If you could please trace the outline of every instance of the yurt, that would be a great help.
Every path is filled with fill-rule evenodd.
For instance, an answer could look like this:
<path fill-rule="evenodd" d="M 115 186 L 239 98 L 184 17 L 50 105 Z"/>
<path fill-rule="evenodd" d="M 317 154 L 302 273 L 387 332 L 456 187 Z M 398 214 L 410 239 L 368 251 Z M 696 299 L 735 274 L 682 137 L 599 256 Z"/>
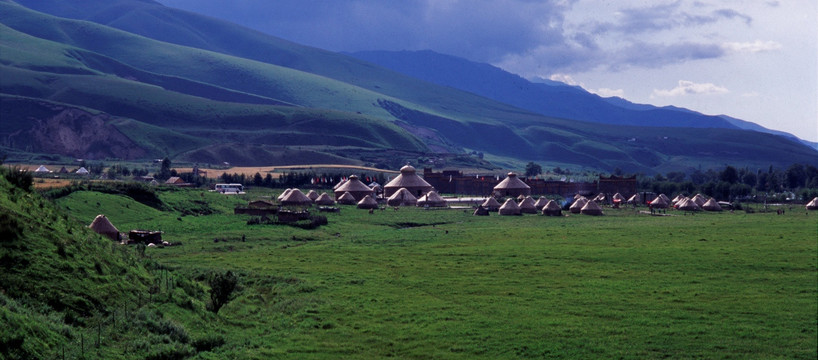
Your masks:
<path fill-rule="evenodd" d="M 661 196 L 663 195 L 659 195 L 653 200 L 652 200 L 649 204 L 651 208 L 660 208 L 660 209 L 669 207 L 668 206 L 668 202 Z"/>
<path fill-rule="evenodd" d="M 688 198 L 683 196 L 677 200 L 674 197 L 675 202 L 671 201 L 670 207 L 677 208 L 679 207 L 677 206 L 683 202 L 683 201 L 688 200 L 690 199 Z"/>
<path fill-rule="evenodd" d="M 118 241 L 119 239 L 119 232 L 117 228 L 113 225 L 105 215 L 99 214 L 95 218 L 89 226 L 92 230 L 99 234 L 106 236 L 113 240 Z"/>
<path fill-rule="evenodd" d="M 370 195 L 366 195 L 362 200 L 357 203 L 357 207 L 360 209 L 373 209 L 378 208 L 378 204 L 376 200 L 371 196 Z"/>
<path fill-rule="evenodd" d="M 576 199 L 573 204 L 569 207 L 569 211 L 572 213 L 577 214 L 581 212 L 581 210 L 589 201 L 588 199 L 584 197 L 579 197 L 581 198 Z"/>
<path fill-rule="evenodd" d="M 62 174 L 64 174 L 68 173 L 68 171 L 66 167 L 64 166 L 62 166 L 58 172 Z"/>
<path fill-rule="evenodd" d="M 707 198 L 705 197 L 701 194 L 696 194 L 695 196 L 690 199 L 695 202 L 697 206 L 701 207 L 707 202 Z"/>
<path fill-rule="evenodd" d="M 670 204 L 670 200 L 666 195 L 662 193 L 662 194 L 657 195 L 662 198 L 666 204 Z"/>
<path fill-rule="evenodd" d="M 354 196 L 347 192 L 346 192 L 336 199 L 339 204 L 350 205 L 358 203 Z"/>
<path fill-rule="evenodd" d="M 722 211 L 722 208 L 714 198 L 710 198 L 702 207 L 703 210 L 710 211 Z"/>
<path fill-rule="evenodd" d="M 341 179 L 333 188 L 333 190 L 337 190 L 337 189 L 345 184 L 349 180 L 347 179 Z"/>
<path fill-rule="evenodd" d="M 588 201 L 581 209 L 581 214 L 587 215 L 591 215 L 595 216 L 599 215 L 603 215 L 602 208 L 594 201 Z"/>
<path fill-rule="evenodd" d="M 521 213 L 535 214 L 539 211 L 538 210 L 535 205 L 535 203 L 532 197 L 528 196 L 521 201 L 518 205 L 520 208 Z"/>
<path fill-rule="evenodd" d="M 36 173 L 49 173 L 52 171 L 48 169 L 43 165 L 41 165 L 35 170 L 33 171 Z"/>
<path fill-rule="evenodd" d="M 310 190 L 306 195 L 310 200 L 314 202 L 319 196 L 319 194 L 314 190 Z"/>
<path fill-rule="evenodd" d="M 277 199 L 279 202 L 291 192 L 293 190 L 290 188 L 288 188 L 278 196 Z"/>
<path fill-rule="evenodd" d="M 417 200 L 417 206 L 422 207 L 427 207 L 425 206 L 434 207 L 445 207 L 448 205 L 445 199 L 442 198 L 436 191 L 430 191 L 424 195 Z"/>
<path fill-rule="evenodd" d="M 817 197 L 813 199 L 808 203 L 805 206 L 807 210 L 818 210 L 818 197 Z"/>
<path fill-rule="evenodd" d="M 85 175 L 89 174 L 89 172 L 85 167 L 81 167 L 75 172 L 78 174 Z"/>
<path fill-rule="evenodd" d="M 594 202 L 603 202 L 606 200 L 606 196 L 604 193 L 600 193 L 595 197 L 593 199 Z"/>
<path fill-rule="evenodd" d="M 476 210 L 473 213 L 474 216 L 489 216 L 489 210 L 486 208 L 482 206 L 478 206 Z"/>
<path fill-rule="evenodd" d="M 641 204 L 641 196 L 638 194 L 634 194 L 634 195 L 630 197 L 627 201 L 627 203 L 636 205 Z"/>
<path fill-rule="evenodd" d="M 405 165 L 400 170 L 400 174 L 389 182 L 384 187 L 384 196 L 389 197 L 402 188 L 407 189 L 411 194 L 417 198 L 421 197 L 428 192 L 433 190 L 433 187 L 416 173 L 416 169 L 410 165 Z"/>
<path fill-rule="evenodd" d="M 540 197 L 534 204 L 536 209 L 540 209 L 541 210 L 549 201 L 550 200 L 544 197 Z"/>
<path fill-rule="evenodd" d="M 542 210 L 542 214 L 548 216 L 562 216 L 561 209 L 560 205 L 555 201 L 554 200 L 550 200 L 541 208 Z"/>
<path fill-rule="evenodd" d="M 490 197 L 484 201 L 481 206 L 485 208 L 489 211 L 498 211 L 501 205 L 494 197 Z"/>
<path fill-rule="evenodd" d="M 498 210 L 500 215 L 521 215 L 521 210 L 517 203 L 512 199 L 507 199 L 505 203 Z"/>
<path fill-rule="evenodd" d="M 520 195 L 527 196 L 531 194 L 531 190 L 529 186 L 519 179 L 515 173 L 510 172 L 506 178 L 493 188 L 494 193 L 500 194 L 500 196 L 509 196 L 516 197 Z"/>
<path fill-rule="evenodd" d="M 335 204 L 335 201 L 326 193 L 322 193 L 322 194 L 318 196 L 319 197 L 315 199 L 314 203 L 318 205 L 326 206 Z"/>
<path fill-rule="evenodd" d="M 683 196 L 685 195 L 679 194 L 670 201 L 670 205 L 674 206 L 681 201 L 687 197 Z"/>
<path fill-rule="evenodd" d="M 685 198 L 676 204 L 676 208 L 679 210 L 686 211 L 697 211 L 701 210 L 701 209 L 696 202 L 692 199 Z"/>
<path fill-rule="evenodd" d="M 314 202 L 302 192 L 297 188 L 291 190 L 287 195 L 280 200 L 281 205 L 288 206 L 309 206 Z"/>
<path fill-rule="evenodd" d="M 417 199 L 407 188 L 401 188 L 392 194 L 387 200 L 387 205 L 392 206 L 413 206 L 417 204 Z"/>
<path fill-rule="evenodd" d="M 612 197 L 612 199 L 613 203 L 617 204 L 621 204 L 626 202 L 626 200 L 624 196 L 620 193 L 616 192 Z"/>
<path fill-rule="evenodd" d="M 367 195 L 374 196 L 374 193 L 372 189 L 358 179 L 357 175 L 351 175 L 345 183 L 339 187 L 334 191 L 337 199 L 345 193 L 350 193 L 356 200 L 356 202 L 361 200 Z"/>

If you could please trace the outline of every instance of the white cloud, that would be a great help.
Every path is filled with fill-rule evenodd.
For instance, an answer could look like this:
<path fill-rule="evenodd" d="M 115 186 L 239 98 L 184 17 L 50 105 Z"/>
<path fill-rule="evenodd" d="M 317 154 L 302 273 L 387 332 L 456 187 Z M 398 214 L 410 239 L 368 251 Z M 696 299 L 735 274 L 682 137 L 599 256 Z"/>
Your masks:
<path fill-rule="evenodd" d="M 562 82 L 563 83 L 574 86 L 580 85 L 581 87 L 581 84 L 574 80 L 572 76 L 570 75 L 557 73 L 559 74 L 552 74 L 549 78 L 549 80 Z"/>
<path fill-rule="evenodd" d="M 782 45 L 780 43 L 773 41 L 765 41 L 757 40 L 754 42 L 726 42 L 721 45 L 722 49 L 726 51 L 738 53 L 754 53 L 772 51 L 778 50 L 782 48 Z"/>
<path fill-rule="evenodd" d="M 589 91 L 603 97 L 616 97 L 625 98 L 624 90 L 622 89 L 597 88 L 599 89 L 586 89 Z"/>
<path fill-rule="evenodd" d="M 668 90 L 658 89 L 654 89 L 651 98 L 660 97 L 670 97 L 690 95 L 724 94 L 730 92 L 727 88 L 710 83 L 695 83 L 691 81 L 683 80 L 679 80 L 677 87 Z"/>

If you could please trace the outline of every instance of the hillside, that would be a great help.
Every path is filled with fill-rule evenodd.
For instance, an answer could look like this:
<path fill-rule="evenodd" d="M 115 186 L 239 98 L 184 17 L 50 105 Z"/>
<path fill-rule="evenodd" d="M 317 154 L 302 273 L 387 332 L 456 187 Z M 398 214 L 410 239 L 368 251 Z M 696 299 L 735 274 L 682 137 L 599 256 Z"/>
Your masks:
<path fill-rule="evenodd" d="M 518 162 L 537 161 L 546 164 L 567 164 L 586 168 L 648 172 L 729 164 L 758 167 L 785 166 L 792 162 L 815 163 L 818 152 L 779 137 L 730 129 L 714 132 L 708 129 L 629 126 L 590 123 L 567 118 L 549 117 L 461 90 L 424 81 L 351 57 L 295 44 L 225 22 L 166 7 L 148 0 L 19 2 L 35 9 L 87 21 L 51 16 L 2 0 L 0 6 L 2 39 L 0 91 L 4 99 L 17 105 L 3 110 L 3 122 L 10 124 L 2 134 L 2 146 L 12 151 L 51 152 L 44 139 L 34 141 L 29 134 L 40 133 L 60 112 L 42 111 L 43 103 L 101 113 L 102 123 L 121 132 L 116 148 L 135 145 L 140 148 L 125 154 L 99 151 L 62 152 L 69 156 L 129 158 L 151 158 L 165 156 L 194 161 L 229 161 L 251 166 L 253 161 L 281 161 L 277 154 L 284 147 L 297 147 L 315 161 L 398 165 L 430 153 L 465 153 L 477 151 Z M 255 158 L 245 152 L 267 154 Z"/>

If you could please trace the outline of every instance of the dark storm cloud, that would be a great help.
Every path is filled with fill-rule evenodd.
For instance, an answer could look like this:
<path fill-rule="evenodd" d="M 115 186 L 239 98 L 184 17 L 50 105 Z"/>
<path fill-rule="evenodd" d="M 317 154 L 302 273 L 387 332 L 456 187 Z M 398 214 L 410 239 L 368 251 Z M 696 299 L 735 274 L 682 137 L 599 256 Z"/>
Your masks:
<path fill-rule="evenodd" d="M 593 28 L 592 32 L 597 33 L 615 32 L 627 34 L 636 34 L 669 30 L 682 27 L 691 27 L 712 24 L 724 20 L 740 19 L 749 26 L 752 21 L 751 17 L 732 9 L 722 8 L 714 10 L 706 10 L 704 4 L 698 3 L 693 6 L 704 13 L 695 13 L 684 9 L 680 1 L 675 2 L 644 7 L 625 8 L 619 11 L 621 16 L 615 21 L 598 23 Z"/>

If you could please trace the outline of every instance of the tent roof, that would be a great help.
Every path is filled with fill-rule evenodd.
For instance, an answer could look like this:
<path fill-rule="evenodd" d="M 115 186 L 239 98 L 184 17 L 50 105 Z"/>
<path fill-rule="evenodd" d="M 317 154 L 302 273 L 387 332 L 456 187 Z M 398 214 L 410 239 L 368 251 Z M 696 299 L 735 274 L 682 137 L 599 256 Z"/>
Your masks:
<path fill-rule="evenodd" d="M 537 208 L 533 199 L 531 196 L 527 196 L 517 205 L 521 208 L 519 209 L 533 210 L 537 211 Z"/>
<path fill-rule="evenodd" d="M 331 205 L 335 203 L 335 201 L 326 193 L 323 193 L 317 197 L 314 202 L 317 204 L 322 205 Z"/>
<path fill-rule="evenodd" d="M 343 193 L 338 199 L 340 201 L 355 201 L 355 197 L 348 192 Z"/>
<path fill-rule="evenodd" d="M 281 204 L 294 205 L 311 204 L 313 201 L 297 188 L 291 190 L 286 196 L 281 199 Z"/>
<path fill-rule="evenodd" d="M 357 175 L 351 175 L 347 181 L 339 187 L 334 190 L 337 192 L 342 192 L 340 191 L 349 192 L 370 192 L 373 190 L 358 179 Z"/>
<path fill-rule="evenodd" d="M 400 169 L 400 174 L 385 185 L 384 188 L 427 188 L 431 189 L 433 187 L 422 178 L 416 174 L 416 169 L 408 164 Z"/>
<path fill-rule="evenodd" d="M 510 172 L 507 177 L 498 184 L 493 188 L 494 190 L 517 189 L 530 189 L 530 187 L 517 177 L 516 173 Z"/>

